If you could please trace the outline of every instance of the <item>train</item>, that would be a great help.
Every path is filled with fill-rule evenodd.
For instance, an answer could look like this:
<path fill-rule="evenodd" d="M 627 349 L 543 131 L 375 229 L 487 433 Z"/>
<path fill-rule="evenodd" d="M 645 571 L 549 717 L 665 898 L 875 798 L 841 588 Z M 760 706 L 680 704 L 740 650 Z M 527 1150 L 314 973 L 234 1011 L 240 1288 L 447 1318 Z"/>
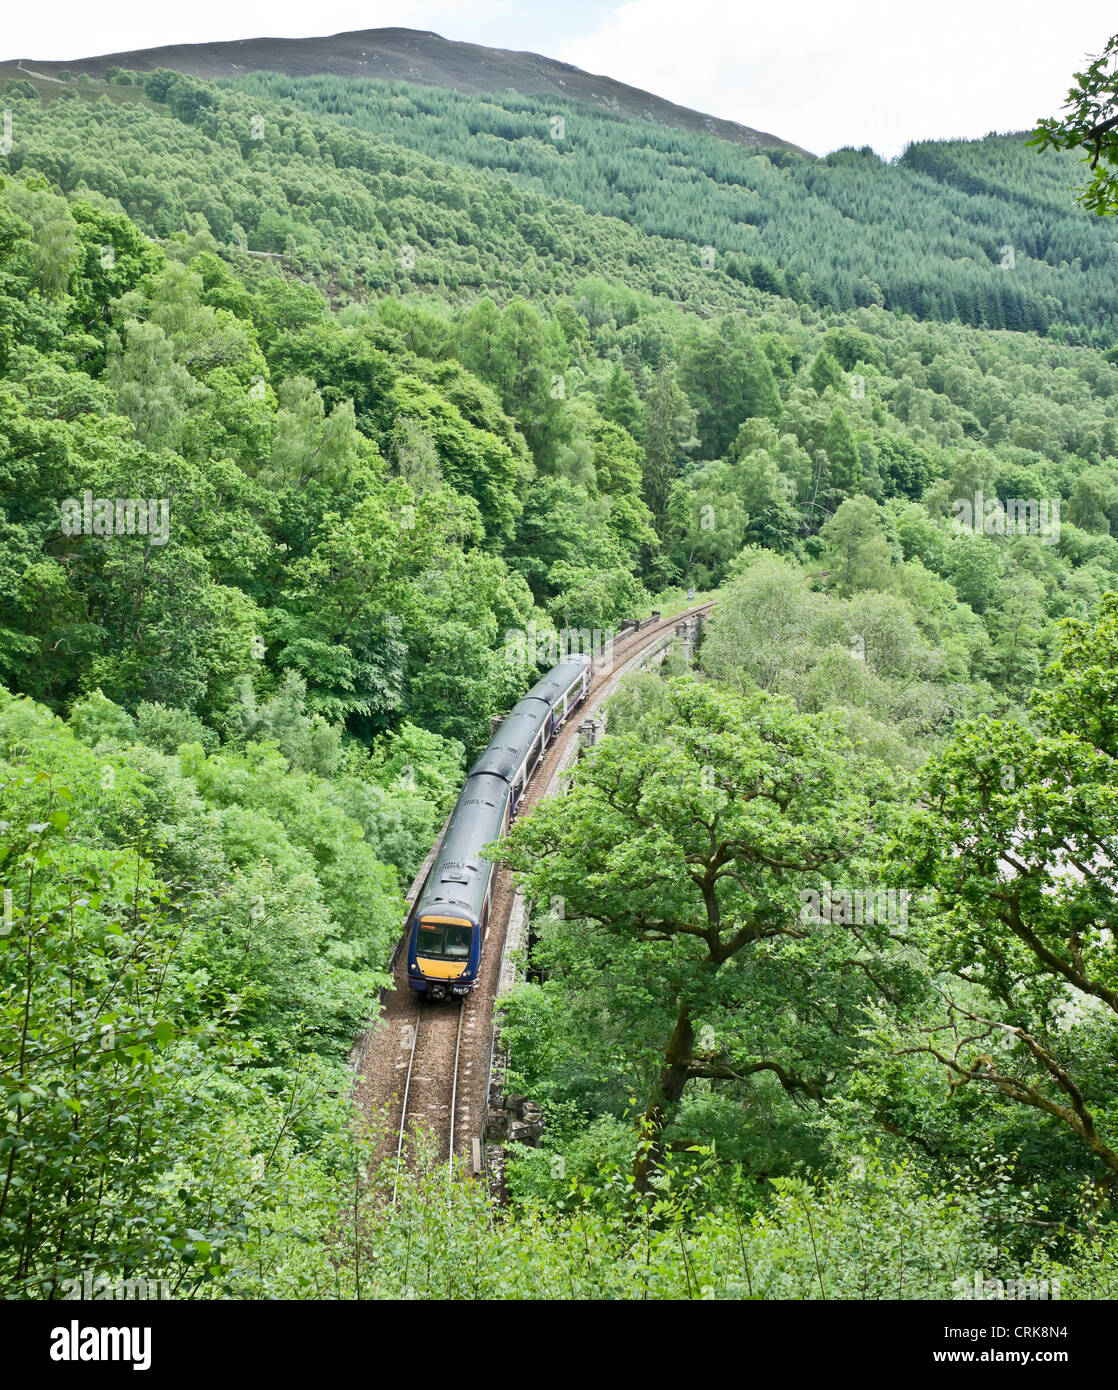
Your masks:
<path fill-rule="evenodd" d="M 503 836 L 520 808 L 530 779 L 561 726 L 586 698 L 593 675 L 591 658 L 574 654 L 551 669 L 512 709 L 471 769 L 451 814 L 434 864 L 417 898 L 408 933 L 408 980 L 410 988 L 435 1001 L 468 995 L 477 985 L 491 903 L 494 875 L 493 864 L 481 856 L 481 848 Z"/>

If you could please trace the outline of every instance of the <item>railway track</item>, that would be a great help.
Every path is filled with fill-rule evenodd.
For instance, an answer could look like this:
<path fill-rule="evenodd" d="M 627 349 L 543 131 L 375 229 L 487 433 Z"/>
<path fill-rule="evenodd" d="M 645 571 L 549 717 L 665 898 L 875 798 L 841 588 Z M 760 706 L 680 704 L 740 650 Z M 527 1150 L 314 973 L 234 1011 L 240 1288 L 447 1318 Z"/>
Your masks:
<path fill-rule="evenodd" d="M 456 1004 L 424 1006 L 424 1000 L 418 994 L 414 1025 L 410 1025 L 410 1048 L 402 1098 L 398 1130 L 393 1188 L 393 1205 L 396 1201 L 404 1156 L 405 1141 L 409 1136 L 409 1120 L 422 1127 L 433 1109 L 442 1109 L 444 1104 L 429 1099 L 421 1112 L 415 1103 L 410 1111 L 408 1102 L 413 1100 L 412 1083 L 416 1080 L 415 1065 L 417 1047 L 421 1026 L 424 1030 L 425 1046 L 420 1058 L 428 1053 L 426 1065 L 445 1048 L 450 1024 L 444 1025 L 443 1019 L 455 1018 L 453 1063 L 450 1069 L 450 1094 L 446 1103 L 447 1163 L 448 1180 L 454 1174 L 456 1117 L 463 1026 L 469 1009 L 469 996 Z M 445 1090 L 445 1078 L 424 1076 L 418 1079 L 421 1084 L 442 1080 Z M 433 1043 L 428 1044 L 427 1032 L 435 1034 Z M 412 1138 L 421 1137 L 413 1131 Z"/>
<path fill-rule="evenodd" d="M 360 1074 L 355 1098 L 371 1121 L 386 1111 L 395 1144 L 394 1203 L 404 1166 L 426 1141 L 434 1145 L 436 1161 L 446 1164 L 449 1181 L 460 1159 L 476 1174 L 481 1170 L 482 1126 L 486 1105 L 494 1009 L 506 930 L 514 894 L 511 873 L 498 869 L 476 989 L 460 1001 L 432 1003 L 408 988 L 406 951 L 396 952 L 392 987 L 384 994 L 382 1017 L 365 1038 L 355 1063 Z M 525 798 L 526 811 L 541 800 L 580 721 L 604 698 L 615 671 L 679 623 L 710 611 L 714 604 L 706 603 L 633 631 L 613 645 L 611 669 L 595 673 L 584 702 L 556 736 L 529 783 Z M 422 873 L 414 891 L 422 888 Z"/>

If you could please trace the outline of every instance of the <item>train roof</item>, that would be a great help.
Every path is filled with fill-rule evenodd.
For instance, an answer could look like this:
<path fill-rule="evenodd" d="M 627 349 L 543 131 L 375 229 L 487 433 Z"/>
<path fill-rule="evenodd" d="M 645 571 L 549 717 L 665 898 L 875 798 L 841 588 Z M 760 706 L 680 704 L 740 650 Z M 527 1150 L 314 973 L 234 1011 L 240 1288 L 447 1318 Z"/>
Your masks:
<path fill-rule="evenodd" d="M 548 709 L 540 699 L 525 697 L 512 708 L 492 740 L 471 769 L 471 776 L 475 774 L 491 773 L 510 781 L 521 764 L 530 745 L 548 721 L 549 715 Z"/>
<path fill-rule="evenodd" d="M 476 921 L 479 917 L 492 867 L 478 852 L 481 847 L 499 838 L 503 827 L 505 807 L 510 794 L 508 784 L 500 777 L 484 773 L 469 776 L 456 803 L 433 866 L 416 904 L 416 917 L 438 910 L 463 913 Z"/>
<path fill-rule="evenodd" d="M 568 658 L 554 667 L 531 688 L 524 698 L 529 699 L 544 700 L 552 707 L 579 677 L 590 664 L 590 657 L 583 655 L 575 655 Z"/>

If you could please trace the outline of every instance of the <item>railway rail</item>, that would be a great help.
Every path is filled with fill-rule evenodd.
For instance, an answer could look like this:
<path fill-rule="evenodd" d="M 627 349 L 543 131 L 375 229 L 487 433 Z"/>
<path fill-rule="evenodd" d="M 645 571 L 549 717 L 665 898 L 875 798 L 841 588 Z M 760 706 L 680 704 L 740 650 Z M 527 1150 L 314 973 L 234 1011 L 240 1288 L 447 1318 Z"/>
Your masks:
<path fill-rule="evenodd" d="M 363 1038 L 352 1059 L 359 1074 L 356 1097 L 370 1121 L 387 1111 L 395 1142 L 394 1203 L 410 1147 L 430 1136 L 437 1146 L 437 1160 L 446 1164 L 449 1181 L 457 1158 L 463 1154 L 475 1174 L 482 1167 L 482 1134 L 487 1098 L 493 1015 L 507 926 L 514 895 L 511 873 L 498 867 L 477 988 L 461 1000 L 433 1004 L 408 988 L 406 951 L 400 948 L 407 938 L 409 921 L 391 961 L 393 985 L 382 994 L 382 1015 Z M 678 624 L 709 613 L 714 604 L 707 602 L 665 619 L 655 616 L 613 644 L 611 669 L 595 672 L 585 700 L 576 712 L 579 721 L 604 698 L 616 667 L 632 659 Z M 540 801 L 571 739 L 577 736 L 574 718 L 555 737 L 526 789 L 525 810 Z M 438 847 L 438 840 L 409 894 L 409 908 L 418 898 Z"/>

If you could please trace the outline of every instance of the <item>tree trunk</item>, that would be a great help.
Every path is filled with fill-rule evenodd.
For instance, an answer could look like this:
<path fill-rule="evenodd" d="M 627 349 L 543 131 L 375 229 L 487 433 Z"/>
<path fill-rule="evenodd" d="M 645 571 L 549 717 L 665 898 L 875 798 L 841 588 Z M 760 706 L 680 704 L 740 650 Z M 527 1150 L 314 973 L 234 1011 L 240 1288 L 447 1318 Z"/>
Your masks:
<path fill-rule="evenodd" d="M 681 1001 L 675 1026 L 665 1054 L 658 1083 L 650 1097 L 643 1116 L 641 1140 L 633 1165 L 634 1184 L 638 1192 L 648 1191 L 650 1177 L 657 1168 L 662 1152 L 661 1136 L 670 1110 L 678 1103 L 690 1075 L 689 1063 L 693 1054 L 694 1032 L 687 1003 Z"/>

